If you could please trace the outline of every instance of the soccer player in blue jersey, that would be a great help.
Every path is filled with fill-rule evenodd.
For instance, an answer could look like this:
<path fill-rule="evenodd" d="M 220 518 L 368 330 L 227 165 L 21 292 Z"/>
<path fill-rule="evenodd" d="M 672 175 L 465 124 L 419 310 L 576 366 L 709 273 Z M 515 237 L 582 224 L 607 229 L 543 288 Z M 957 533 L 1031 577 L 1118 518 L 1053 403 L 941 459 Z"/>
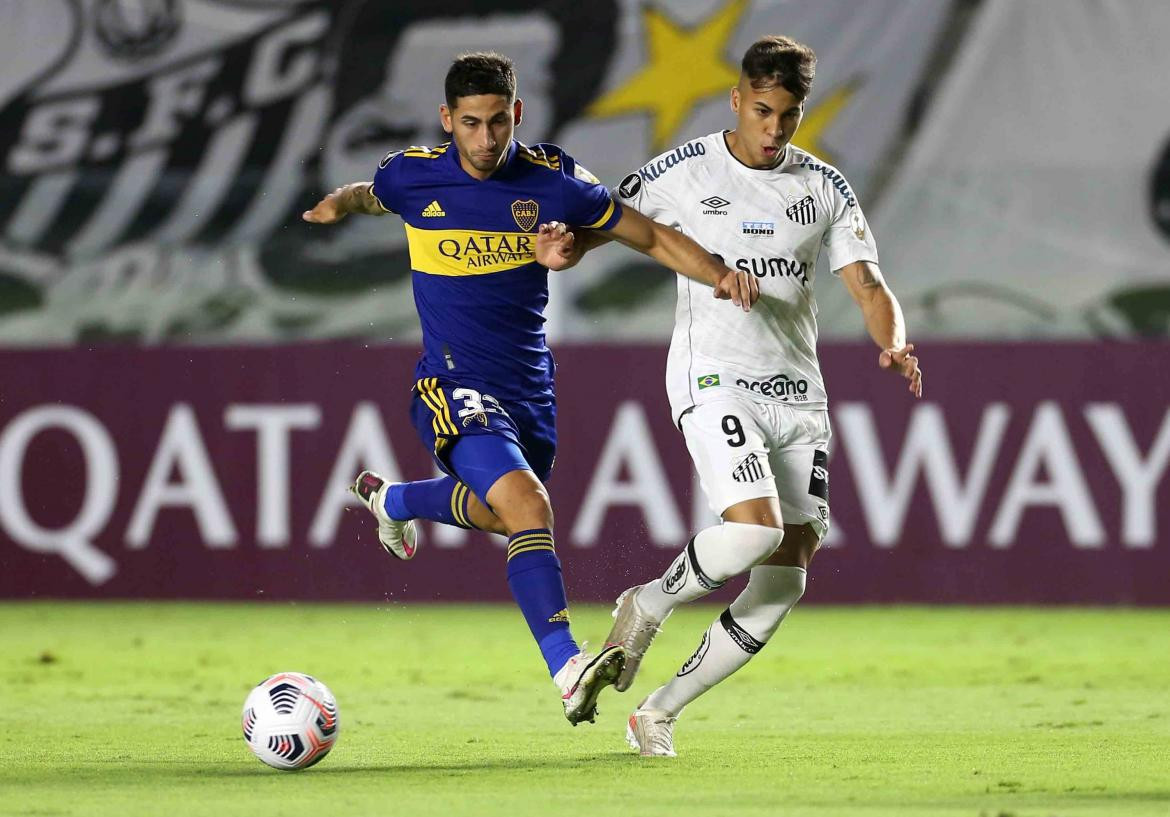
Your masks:
<path fill-rule="evenodd" d="M 605 645 L 596 655 L 582 650 L 571 635 L 567 602 L 553 540 L 553 513 L 544 482 L 550 477 L 556 445 L 553 363 L 543 330 L 548 271 L 570 264 L 561 239 L 565 228 L 538 226 L 551 223 L 580 225 L 609 232 L 614 238 L 713 288 L 713 295 L 748 310 L 759 294 L 754 276 L 729 270 L 690 239 L 618 204 L 604 186 L 555 144 L 523 145 L 512 137 L 523 115 L 511 61 L 494 53 L 459 56 L 447 74 L 440 119 L 452 141 L 433 149 L 416 147 L 388 154 L 371 181 L 355 182 L 328 195 L 302 217 L 311 223 L 334 223 L 349 214 L 398 214 L 405 222 L 424 351 L 417 368 L 411 414 L 415 428 L 446 476 L 396 485 L 369 471 L 358 476 L 353 489 L 378 521 L 379 540 L 390 554 L 408 560 L 416 553 L 415 518 L 508 535 L 507 579 L 559 691 L 569 723 L 595 719 L 597 697 L 623 670 L 626 655 L 621 645 Z"/>

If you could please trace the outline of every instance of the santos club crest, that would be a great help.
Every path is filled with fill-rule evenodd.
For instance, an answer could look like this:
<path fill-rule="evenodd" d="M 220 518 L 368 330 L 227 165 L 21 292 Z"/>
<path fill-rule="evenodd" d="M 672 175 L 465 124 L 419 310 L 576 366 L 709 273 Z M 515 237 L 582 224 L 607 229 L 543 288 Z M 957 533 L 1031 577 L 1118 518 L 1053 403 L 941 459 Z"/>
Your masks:
<path fill-rule="evenodd" d="M 511 210 L 515 221 L 522 231 L 528 232 L 532 230 L 537 223 L 539 212 L 539 205 L 533 200 L 516 200 L 511 205 Z"/>

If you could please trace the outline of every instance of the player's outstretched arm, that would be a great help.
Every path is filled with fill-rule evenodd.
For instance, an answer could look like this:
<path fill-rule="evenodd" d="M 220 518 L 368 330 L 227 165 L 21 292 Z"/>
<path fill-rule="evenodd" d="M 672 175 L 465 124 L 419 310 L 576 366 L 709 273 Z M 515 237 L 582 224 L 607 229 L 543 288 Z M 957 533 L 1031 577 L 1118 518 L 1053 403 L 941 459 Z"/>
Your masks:
<path fill-rule="evenodd" d="M 561 271 L 575 266 L 588 251 L 603 245 L 611 240 L 607 231 L 591 229 L 581 229 L 574 233 L 562 222 L 553 221 L 539 225 L 535 249 L 535 260 L 553 271 Z"/>
<path fill-rule="evenodd" d="M 731 270 L 691 239 L 680 232 L 651 220 L 631 207 L 625 207 L 619 220 L 609 232 L 616 240 L 653 258 L 673 270 L 689 278 L 714 287 L 714 297 L 721 299 L 729 299 L 746 312 L 759 298 L 758 280 L 748 272 Z"/>
<path fill-rule="evenodd" d="M 336 223 L 351 213 L 374 215 L 381 215 L 387 212 L 372 192 L 372 182 L 364 181 L 343 186 L 326 195 L 311 210 L 305 211 L 302 215 L 303 220 L 311 223 L 328 224 Z"/>
<path fill-rule="evenodd" d="M 899 303 L 887 285 L 877 265 L 866 261 L 858 261 L 847 265 L 838 271 L 853 298 L 861 309 L 867 330 L 875 342 L 882 350 L 879 354 L 879 366 L 899 373 L 909 380 L 909 391 L 919 399 L 923 392 L 923 379 L 917 356 L 913 356 L 914 344 L 907 343 L 904 317 Z"/>

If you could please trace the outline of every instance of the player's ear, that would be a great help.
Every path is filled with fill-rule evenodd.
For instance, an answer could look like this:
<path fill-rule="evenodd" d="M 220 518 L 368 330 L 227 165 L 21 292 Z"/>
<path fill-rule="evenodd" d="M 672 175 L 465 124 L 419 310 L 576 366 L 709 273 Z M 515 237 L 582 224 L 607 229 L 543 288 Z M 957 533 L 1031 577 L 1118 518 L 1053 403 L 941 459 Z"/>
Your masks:
<path fill-rule="evenodd" d="M 740 102 L 740 96 L 738 87 L 732 86 L 730 93 L 730 105 L 732 112 L 738 114 Z"/>
<path fill-rule="evenodd" d="M 521 99 L 517 98 L 514 103 L 514 126 L 519 126 L 522 120 L 523 104 Z"/>
<path fill-rule="evenodd" d="M 453 126 L 452 113 L 445 103 L 441 103 L 439 107 L 440 120 L 442 128 L 448 135 L 453 134 Z"/>

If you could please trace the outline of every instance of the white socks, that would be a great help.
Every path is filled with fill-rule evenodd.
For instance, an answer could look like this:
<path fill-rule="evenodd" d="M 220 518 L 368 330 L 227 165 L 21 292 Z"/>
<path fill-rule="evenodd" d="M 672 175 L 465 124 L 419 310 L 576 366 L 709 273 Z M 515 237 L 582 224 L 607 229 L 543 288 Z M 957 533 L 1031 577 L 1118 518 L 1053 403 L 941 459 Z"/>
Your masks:
<path fill-rule="evenodd" d="M 746 664 L 771 637 L 805 590 L 806 570 L 798 567 L 762 565 L 752 568 L 747 587 L 706 631 L 696 651 L 684 664 L 673 679 L 650 695 L 641 709 L 663 710 L 676 717 L 687 704 Z M 641 607 L 643 593 L 637 598 Z"/>
<path fill-rule="evenodd" d="M 718 587 L 728 579 L 748 570 L 772 554 L 781 543 L 784 533 L 783 529 L 751 524 L 727 522 L 700 531 L 674 561 L 661 579 L 647 584 L 638 592 L 637 601 L 639 607 L 661 623 L 677 605 L 700 598 Z"/>

